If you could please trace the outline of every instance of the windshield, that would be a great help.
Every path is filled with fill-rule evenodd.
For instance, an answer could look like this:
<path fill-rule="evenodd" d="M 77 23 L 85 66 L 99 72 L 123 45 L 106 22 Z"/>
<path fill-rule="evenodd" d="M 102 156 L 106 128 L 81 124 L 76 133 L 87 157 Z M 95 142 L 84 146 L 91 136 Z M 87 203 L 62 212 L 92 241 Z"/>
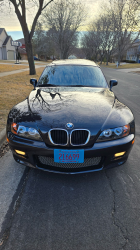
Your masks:
<path fill-rule="evenodd" d="M 104 76 L 100 68 L 92 66 L 78 66 L 72 65 L 74 66 L 68 65 L 64 65 L 62 66 L 50 66 L 46 67 L 41 76 L 38 82 L 37 86 L 42 86 L 42 87 L 47 85 L 62 86 L 75 86 L 100 87 L 107 88 L 108 86 Z"/>

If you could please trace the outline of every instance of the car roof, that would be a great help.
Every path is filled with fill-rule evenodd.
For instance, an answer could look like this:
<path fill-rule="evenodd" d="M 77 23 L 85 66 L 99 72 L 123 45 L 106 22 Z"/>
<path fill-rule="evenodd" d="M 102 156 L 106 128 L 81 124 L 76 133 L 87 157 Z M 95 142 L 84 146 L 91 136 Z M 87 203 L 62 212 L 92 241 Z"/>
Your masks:
<path fill-rule="evenodd" d="M 76 65 L 91 66 L 95 66 L 93 67 L 97 66 L 98 68 L 98 65 L 94 62 L 89 60 L 83 59 L 66 59 L 64 60 L 57 60 L 53 61 L 50 65 L 53 65 L 51 66 L 56 65 L 56 66 L 59 65 L 57 66 L 66 65 Z"/>

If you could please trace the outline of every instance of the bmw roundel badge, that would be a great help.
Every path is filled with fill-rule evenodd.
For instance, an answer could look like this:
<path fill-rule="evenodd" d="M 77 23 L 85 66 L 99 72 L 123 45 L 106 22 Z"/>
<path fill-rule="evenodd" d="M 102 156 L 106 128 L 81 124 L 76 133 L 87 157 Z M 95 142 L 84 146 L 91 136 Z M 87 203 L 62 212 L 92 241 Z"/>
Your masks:
<path fill-rule="evenodd" d="M 71 123 L 67 123 L 66 126 L 67 129 L 71 129 L 75 126 Z"/>

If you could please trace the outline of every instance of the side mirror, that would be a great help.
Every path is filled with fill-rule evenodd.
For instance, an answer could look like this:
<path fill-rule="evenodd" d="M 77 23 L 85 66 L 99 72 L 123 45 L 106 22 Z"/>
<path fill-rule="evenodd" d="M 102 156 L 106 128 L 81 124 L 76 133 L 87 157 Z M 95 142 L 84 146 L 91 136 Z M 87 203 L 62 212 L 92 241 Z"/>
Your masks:
<path fill-rule="evenodd" d="M 31 77 L 30 82 L 34 87 L 34 90 L 37 84 L 37 80 L 33 78 L 32 79 Z"/>
<path fill-rule="evenodd" d="M 112 87 L 117 85 L 118 83 L 118 81 L 116 80 L 110 80 L 110 89 L 111 91 Z"/>

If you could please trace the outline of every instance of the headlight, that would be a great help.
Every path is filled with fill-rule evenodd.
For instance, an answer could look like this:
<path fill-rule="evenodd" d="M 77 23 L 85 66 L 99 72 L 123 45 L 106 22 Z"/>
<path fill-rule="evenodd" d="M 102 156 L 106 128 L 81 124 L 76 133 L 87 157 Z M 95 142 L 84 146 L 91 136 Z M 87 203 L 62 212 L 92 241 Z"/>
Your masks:
<path fill-rule="evenodd" d="M 130 125 L 126 125 L 122 127 L 118 127 L 113 129 L 107 129 L 102 132 L 98 138 L 96 142 L 111 140 L 118 139 L 126 136 L 129 135 L 130 131 Z"/>
<path fill-rule="evenodd" d="M 36 129 L 30 127 L 26 127 L 22 125 L 19 125 L 15 123 L 12 123 L 11 126 L 11 132 L 19 136 L 24 137 L 31 139 L 38 140 L 42 141 L 42 139 L 40 135 Z"/>

